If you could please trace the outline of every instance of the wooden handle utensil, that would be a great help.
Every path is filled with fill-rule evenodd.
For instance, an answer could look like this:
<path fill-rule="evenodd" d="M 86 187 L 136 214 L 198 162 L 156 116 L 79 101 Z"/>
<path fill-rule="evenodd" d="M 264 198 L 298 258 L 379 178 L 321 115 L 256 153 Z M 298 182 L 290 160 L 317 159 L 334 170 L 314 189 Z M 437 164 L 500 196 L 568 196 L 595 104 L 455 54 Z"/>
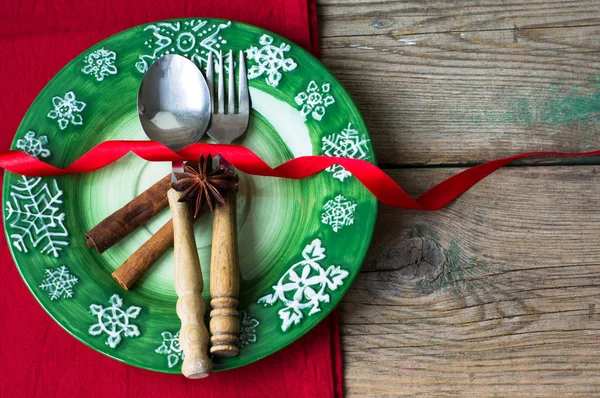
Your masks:
<path fill-rule="evenodd" d="M 224 197 L 225 203 L 216 205 L 214 211 L 210 279 L 210 289 L 212 310 L 210 314 L 211 354 L 221 357 L 229 357 L 238 355 L 239 334 L 240 328 L 238 306 L 240 272 L 238 263 L 236 217 L 236 191 L 230 191 Z"/>
<path fill-rule="evenodd" d="M 178 295 L 177 308 L 177 313 L 181 321 L 181 327 L 179 336 L 180 344 L 183 350 L 184 356 L 182 367 L 182 372 L 186 377 L 194 379 L 208 376 L 212 371 L 212 363 L 207 354 L 209 339 L 208 331 L 204 323 L 204 317 L 206 310 L 206 305 L 202 297 L 203 283 L 199 258 L 193 232 L 193 214 L 188 202 L 178 202 L 182 194 L 171 188 L 167 194 L 173 220 L 174 242 L 175 288 Z"/>

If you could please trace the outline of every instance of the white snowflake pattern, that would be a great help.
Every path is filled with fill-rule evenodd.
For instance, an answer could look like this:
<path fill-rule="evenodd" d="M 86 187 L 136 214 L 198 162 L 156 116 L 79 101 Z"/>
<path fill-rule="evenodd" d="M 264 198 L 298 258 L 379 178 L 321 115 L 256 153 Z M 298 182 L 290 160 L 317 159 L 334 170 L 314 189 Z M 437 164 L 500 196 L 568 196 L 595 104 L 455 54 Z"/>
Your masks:
<path fill-rule="evenodd" d="M 245 310 L 240 310 L 240 337 L 239 335 L 240 342 L 239 347 L 242 348 L 249 344 L 257 341 L 256 330 L 260 323 L 257 319 L 250 317 Z"/>
<path fill-rule="evenodd" d="M 77 100 L 73 91 L 69 91 L 63 96 L 65 97 L 56 96 L 52 98 L 54 109 L 50 111 L 47 115 L 49 118 L 57 120 L 61 130 L 64 130 L 70 123 L 74 125 L 83 125 L 83 118 L 79 113 L 86 107 L 86 103 Z"/>
<path fill-rule="evenodd" d="M 181 359 L 182 362 L 184 358 L 184 354 L 179 341 L 179 332 L 174 333 L 167 331 L 161 333 L 162 339 L 162 344 L 154 351 L 158 354 L 167 355 L 167 359 L 168 367 L 171 368 L 177 365 Z"/>
<path fill-rule="evenodd" d="M 131 306 L 124 310 L 122 308 L 123 302 L 118 294 L 113 294 L 109 300 L 110 306 L 104 307 L 98 304 L 94 304 L 90 305 L 90 311 L 92 315 L 96 316 L 98 322 L 89 328 L 88 333 L 93 336 L 104 334 L 108 335 L 106 344 L 114 349 L 122 340 L 122 335 L 128 337 L 136 337 L 140 335 L 138 327 L 134 324 L 130 323 L 131 319 L 135 319 L 139 314 L 142 308 L 135 306 Z"/>
<path fill-rule="evenodd" d="M 310 309 L 307 315 L 310 316 L 321 311 L 320 303 L 329 303 L 331 298 L 328 291 L 334 291 L 342 285 L 349 273 L 341 268 L 341 266 L 332 265 L 325 269 L 318 262 L 326 258 L 325 248 L 321 245 L 321 240 L 316 238 L 302 250 L 302 260 L 292 265 L 290 269 L 281 277 L 277 284 L 273 286 L 274 293 L 261 298 L 257 301 L 266 305 L 273 305 L 280 300 L 285 306 L 277 312 L 282 322 L 282 330 L 286 332 L 291 325 L 300 323 L 305 316 L 305 310 Z"/>
<path fill-rule="evenodd" d="M 323 209 L 324 210 L 321 216 L 322 223 L 331 226 L 334 232 L 337 232 L 345 226 L 353 225 L 354 221 L 354 214 L 357 204 L 340 194 L 333 199 L 326 202 Z"/>
<path fill-rule="evenodd" d="M 22 252 L 28 252 L 27 243 L 28 240 L 35 249 L 40 243 L 46 243 L 40 251 L 58 257 L 62 247 L 68 245 L 68 232 L 65 226 L 65 213 L 61 211 L 59 206 L 62 202 L 61 197 L 63 193 L 59 188 L 55 178 L 49 183 L 42 183 L 42 178 L 33 178 L 22 176 L 15 184 L 11 184 L 11 191 L 9 195 L 11 201 L 7 201 L 5 211 L 7 221 L 11 221 L 9 225 L 15 230 L 9 235 L 13 245 L 18 250 Z M 51 154 L 49 150 L 43 147 L 48 141 L 46 136 L 35 137 L 35 132 L 29 131 L 24 138 L 17 140 L 17 148 L 34 157 L 47 157 Z"/>
<path fill-rule="evenodd" d="M 28 131 L 22 139 L 18 139 L 17 142 L 16 147 L 26 153 L 36 158 L 40 157 L 45 158 L 49 157 L 51 152 L 47 149 L 42 146 L 48 143 L 47 136 L 43 135 L 36 138 L 36 133 L 33 131 Z"/>
<path fill-rule="evenodd" d="M 273 44 L 274 38 L 264 33 L 259 40 L 260 48 L 253 46 L 246 50 L 246 55 L 247 59 L 256 62 L 248 69 L 248 78 L 251 79 L 257 78 L 263 75 L 266 75 L 265 79 L 266 83 L 273 87 L 277 87 L 282 77 L 281 71 L 292 71 L 298 66 L 293 59 L 287 57 L 287 53 L 291 48 L 289 44 L 285 43 L 281 43 L 278 47 Z"/>
<path fill-rule="evenodd" d="M 103 81 L 106 76 L 117 74 L 117 69 L 115 65 L 116 57 L 116 52 L 102 48 L 88 54 L 84 59 L 85 66 L 82 70 L 83 73 L 89 75 L 93 75 L 97 81 Z"/>
<path fill-rule="evenodd" d="M 73 295 L 73 288 L 78 282 L 78 278 L 72 274 L 66 265 L 61 265 L 63 266 L 53 269 L 49 268 L 45 269 L 45 277 L 40 285 L 40 289 L 48 291 L 51 300 L 62 298 L 71 298 Z"/>
<path fill-rule="evenodd" d="M 360 135 L 356 129 L 352 128 L 352 124 L 350 122 L 347 127 L 343 131 L 338 134 L 332 134 L 322 138 L 322 148 L 324 155 L 331 156 L 358 159 L 367 159 L 367 147 L 369 140 Z M 341 166 L 336 164 L 327 168 L 326 171 L 333 173 L 333 177 L 343 182 L 346 178 L 351 176 L 351 173 Z"/>
<path fill-rule="evenodd" d="M 149 25 L 144 28 L 144 31 L 151 32 L 153 37 L 148 38 L 144 43 L 152 53 L 140 55 L 136 64 L 136 68 L 140 73 L 145 73 L 153 62 L 160 57 L 164 55 L 173 53 L 185 56 L 197 63 L 206 63 L 209 52 L 217 54 L 222 45 L 228 43 L 221 35 L 221 31 L 231 26 L 231 22 L 210 24 L 208 21 L 198 19 L 184 22 L 163 22 Z"/>
<path fill-rule="evenodd" d="M 310 114 L 316 121 L 321 121 L 326 112 L 326 108 L 335 102 L 335 98 L 330 93 L 331 87 L 330 83 L 324 82 L 320 88 L 314 80 L 309 83 L 306 91 L 298 93 L 295 98 L 296 104 L 301 106 L 301 111 L 304 116 Z"/>

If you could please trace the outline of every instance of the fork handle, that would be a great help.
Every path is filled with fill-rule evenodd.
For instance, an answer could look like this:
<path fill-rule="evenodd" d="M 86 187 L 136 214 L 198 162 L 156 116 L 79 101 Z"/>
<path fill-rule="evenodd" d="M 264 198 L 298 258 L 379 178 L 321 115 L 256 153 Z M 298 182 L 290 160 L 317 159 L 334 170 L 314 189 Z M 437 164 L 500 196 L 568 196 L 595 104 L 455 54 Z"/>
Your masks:
<path fill-rule="evenodd" d="M 236 193 L 232 191 L 224 195 L 224 203 L 216 206 L 214 210 L 210 279 L 211 306 L 212 310 L 210 314 L 211 354 L 220 357 L 229 357 L 238 355 L 239 334 L 240 328 L 238 306 L 240 276 L 237 247 L 236 214 Z"/>
<path fill-rule="evenodd" d="M 188 378 L 196 379 L 208 376 L 212 371 L 212 363 L 207 354 L 209 338 L 208 331 L 204 322 L 204 317 L 206 310 L 206 305 L 202 296 L 203 282 L 199 259 L 193 231 L 193 222 L 192 211 L 188 202 L 178 202 L 182 194 L 171 188 L 167 194 L 173 220 L 174 244 L 175 287 L 178 297 L 176 308 L 177 313 L 181 321 L 179 339 L 184 355 L 182 366 L 182 373 Z"/>

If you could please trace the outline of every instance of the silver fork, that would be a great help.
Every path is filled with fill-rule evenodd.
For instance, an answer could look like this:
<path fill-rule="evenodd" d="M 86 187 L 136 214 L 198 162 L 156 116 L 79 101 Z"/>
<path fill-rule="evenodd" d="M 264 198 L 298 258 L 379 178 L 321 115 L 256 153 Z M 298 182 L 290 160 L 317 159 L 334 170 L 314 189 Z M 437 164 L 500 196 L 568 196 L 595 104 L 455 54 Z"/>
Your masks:
<path fill-rule="evenodd" d="M 231 192 L 224 197 L 224 204 L 217 203 L 214 211 L 210 279 L 211 305 L 212 309 L 210 314 L 211 354 L 222 357 L 236 356 L 239 352 L 239 319 L 238 304 L 240 272 L 238 262 L 236 220 L 236 192 Z M 244 133 L 248 127 L 250 103 L 246 67 L 243 52 L 240 50 L 239 67 L 238 100 L 236 104 L 233 54 L 230 50 L 228 57 L 229 70 L 228 79 L 227 109 L 225 109 L 225 78 L 222 53 L 219 53 L 218 66 L 218 92 L 214 96 L 214 83 L 215 79 L 213 54 L 209 53 L 206 74 L 213 105 L 212 121 L 207 134 L 219 144 L 229 144 Z M 219 156 L 219 166 L 232 169 L 231 165 L 221 156 Z M 213 106 L 216 98 L 217 107 Z"/>
<path fill-rule="evenodd" d="M 240 50 L 239 63 L 239 83 L 238 94 L 237 113 L 235 113 L 235 83 L 234 70 L 233 53 L 231 50 L 228 55 L 229 72 L 228 81 L 227 110 L 225 112 L 225 89 L 223 61 L 221 52 L 218 61 L 218 92 L 216 96 L 217 108 L 213 108 L 212 123 L 207 133 L 212 138 L 219 144 L 231 144 L 232 141 L 240 137 L 246 131 L 249 120 L 249 93 L 246 67 L 243 52 Z M 208 57 L 207 77 L 211 98 L 215 98 L 214 91 L 214 79 L 215 81 L 213 53 L 210 53 Z"/>

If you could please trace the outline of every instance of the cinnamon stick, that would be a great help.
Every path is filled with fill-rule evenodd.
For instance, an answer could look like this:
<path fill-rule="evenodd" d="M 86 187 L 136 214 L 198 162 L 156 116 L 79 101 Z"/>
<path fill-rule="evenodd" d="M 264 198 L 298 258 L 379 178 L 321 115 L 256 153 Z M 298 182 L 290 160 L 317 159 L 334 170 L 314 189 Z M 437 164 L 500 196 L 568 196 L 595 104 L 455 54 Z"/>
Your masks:
<path fill-rule="evenodd" d="M 126 290 L 129 290 L 150 267 L 156 261 L 170 248 L 174 245 L 173 221 L 171 219 L 155 233 L 141 246 L 122 264 L 112 273 L 112 277 Z M 201 210 L 200 215 L 206 211 L 206 208 Z M 199 217 L 194 220 L 198 220 Z"/>
<path fill-rule="evenodd" d="M 120 266 L 112 273 L 113 278 L 126 290 L 129 290 L 137 281 L 161 255 L 165 253 L 174 244 L 173 221 L 170 220 L 154 234 Z"/>
<path fill-rule="evenodd" d="M 167 193 L 171 186 L 171 175 L 169 174 L 156 183 L 120 209 L 114 212 L 85 234 L 87 239 L 87 243 L 88 247 L 93 248 L 100 254 L 124 238 L 140 226 L 146 223 L 155 215 L 168 206 Z"/>

